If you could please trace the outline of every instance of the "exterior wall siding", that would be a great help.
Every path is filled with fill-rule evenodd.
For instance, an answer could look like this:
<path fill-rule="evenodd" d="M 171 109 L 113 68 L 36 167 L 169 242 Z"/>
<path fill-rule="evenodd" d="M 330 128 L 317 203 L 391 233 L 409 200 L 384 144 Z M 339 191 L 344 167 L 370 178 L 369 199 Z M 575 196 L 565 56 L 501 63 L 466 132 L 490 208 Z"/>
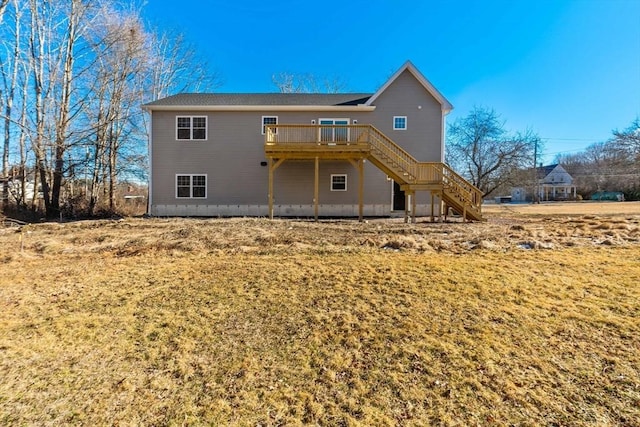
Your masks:
<path fill-rule="evenodd" d="M 372 117 L 371 123 L 402 147 L 419 161 L 442 161 L 442 112 L 440 103 L 430 94 L 421 85 L 407 69 L 373 102 L 377 109 L 370 113 Z M 393 116 L 407 116 L 407 130 L 393 130 Z"/>
<path fill-rule="evenodd" d="M 278 124 L 309 124 L 321 118 L 349 118 L 351 124 L 355 120 L 360 124 L 372 124 L 401 146 L 420 161 L 442 161 L 442 112 L 440 103 L 428 93 L 409 71 L 404 71 L 374 102 L 376 108 L 373 112 L 353 111 L 326 112 L 222 111 L 199 112 L 171 111 L 153 111 L 152 130 L 151 170 L 152 190 L 150 214 L 161 216 L 221 216 L 240 215 L 261 216 L 267 214 L 268 192 L 268 167 L 260 165 L 267 160 L 264 153 L 264 136 L 261 132 L 262 116 L 278 116 Z M 313 216 L 314 161 L 284 161 L 274 172 L 274 192 L 275 214 L 281 216 Z M 319 194 L 320 214 L 330 216 L 358 216 L 358 172 L 348 161 L 321 161 L 319 172 Z M 372 216 L 388 215 L 391 211 L 391 183 L 381 171 L 367 162 L 365 166 L 365 180 L 364 189 L 365 215 Z M 176 141 L 176 116 L 207 116 L 207 141 Z M 207 174 L 207 197 L 198 199 L 176 198 L 176 178 L 177 174 Z M 330 191 L 331 174 L 347 174 L 347 191 Z M 420 210 L 424 207 L 430 212 L 430 196 L 428 192 L 418 192 L 417 201 Z M 407 116 L 407 130 L 393 130 L 393 116 Z"/>
<path fill-rule="evenodd" d="M 198 113 L 208 118 L 208 136 L 206 141 L 177 141 L 175 135 L 176 117 L 189 113 L 155 111 L 152 124 L 153 140 L 152 161 L 153 205 L 252 204 L 266 204 L 268 199 L 268 168 L 260 165 L 267 160 L 264 153 L 264 137 L 261 133 L 262 115 L 278 115 L 279 123 L 308 124 L 327 114 L 310 112 L 303 113 L 243 112 L 222 112 Z M 287 204 L 312 203 L 314 188 L 314 163 L 306 161 L 286 161 L 274 172 L 274 187 L 276 200 Z M 322 161 L 320 165 L 319 199 L 328 203 L 357 203 L 358 191 L 358 172 L 348 161 Z M 195 199 L 175 198 L 176 174 L 207 174 L 207 199 Z M 387 203 L 391 198 L 385 175 L 368 163 L 365 168 L 365 199 L 371 203 Z M 330 174 L 347 174 L 348 183 L 347 192 L 330 191 Z M 347 111 L 340 117 L 348 117 L 362 123 L 366 117 L 362 113 L 349 115 Z"/>

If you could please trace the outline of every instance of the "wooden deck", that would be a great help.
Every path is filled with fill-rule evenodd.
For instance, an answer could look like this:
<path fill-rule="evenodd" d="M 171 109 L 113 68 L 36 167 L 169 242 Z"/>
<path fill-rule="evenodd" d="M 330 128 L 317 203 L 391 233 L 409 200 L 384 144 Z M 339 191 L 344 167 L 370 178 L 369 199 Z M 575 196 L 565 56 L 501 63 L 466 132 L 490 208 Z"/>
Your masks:
<path fill-rule="evenodd" d="M 345 160 L 351 162 L 359 172 L 359 216 L 362 221 L 363 191 L 363 161 L 368 160 L 399 184 L 408 199 L 418 191 L 429 191 L 432 196 L 432 217 L 434 209 L 433 203 L 434 197 L 439 197 L 445 206 L 445 214 L 449 207 L 459 212 L 465 219 L 482 220 L 481 208 L 482 192 L 468 182 L 445 164 L 440 162 L 419 162 L 384 134 L 371 125 L 284 125 L 267 125 L 265 137 L 265 153 L 269 161 L 269 215 L 273 218 L 273 173 L 285 160 L 315 160 L 315 214 L 316 220 L 318 215 L 318 179 L 319 161 L 324 160 Z M 412 215 L 415 222 L 415 197 L 411 197 L 413 204 Z M 408 210 L 404 216 L 408 221 Z"/>

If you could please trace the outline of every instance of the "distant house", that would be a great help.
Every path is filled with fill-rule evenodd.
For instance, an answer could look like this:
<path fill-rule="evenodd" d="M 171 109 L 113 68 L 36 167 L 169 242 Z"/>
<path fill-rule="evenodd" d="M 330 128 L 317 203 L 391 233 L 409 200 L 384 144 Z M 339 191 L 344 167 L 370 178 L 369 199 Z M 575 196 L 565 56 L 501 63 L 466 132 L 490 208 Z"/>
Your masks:
<path fill-rule="evenodd" d="M 28 178 L 24 178 L 24 188 L 22 184 L 23 172 L 17 167 L 12 167 L 6 177 L 0 177 L 0 195 L 3 191 L 6 184 L 8 191 L 9 202 L 14 203 L 27 203 L 35 198 L 36 185 L 34 181 Z M 42 197 L 42 195 L 39 191 L 38 197 Z"/>
<path fill-rule="evenodd" d="M 536 175 L 537 181 L 534 188 L 518 187 L 513 188 L 511 194 L 511 201 L 518 202 L 531 201 L 533 194 L 537 193 L 539 201 L 566 200 L 573 200 L 577 198 L 576 187 L 573 183 L 573 177 L 559 164 L 553 164 L 536 168 Z"/>
<path fill-rule="evenodd" d="M 157 216 L 356 216 L 382 216 L 404 213 L 405 218 L 419 210 L 433 216 L 452 208 L 469 219 L 481 219 L 481 192 L 444 163 L 444 141 L 445 117 L 452 108 L 444 96 L 408 61 L 374 93 L 305 94 L 291 93 L 179 94 L 148 103 L 143 108 L 151 114 L 149 214 Z"/>

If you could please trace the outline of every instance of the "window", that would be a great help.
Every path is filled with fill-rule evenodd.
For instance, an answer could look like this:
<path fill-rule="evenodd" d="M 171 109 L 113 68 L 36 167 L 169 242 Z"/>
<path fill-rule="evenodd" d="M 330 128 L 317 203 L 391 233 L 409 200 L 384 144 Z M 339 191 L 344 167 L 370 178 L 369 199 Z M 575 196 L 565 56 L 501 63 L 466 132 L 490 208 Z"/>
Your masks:
<path fill-rule="evenodd" d="M 195 117 L 187 116 L 177 116 L 176 137 L 177 140 L 207 140 L 207 116 L 201 116 Z"/>
<path fill-rule="evenodd" d="M 266 134 L 266 126 L 269 125 L 277 125 L 278 123 L 278 117 L 276 116 L 262 116 L 262 123 L 261 130 L 263 135 Z M 275 134 L 276 132 L 277 134 L 277 128 L 276 130 Z"/>
<path fill-rule="evenodd" d="M 396 130 L 406 130 L 407 128 L 407 117 L 405 116 L 394 116 L 393 119 L 393 129 Z"/>
<path fill-rule="evenodd" d="M 345 174 L 332 174 L 331 177 L 331 191 L 347 191 L 347 175 Z"/>
<path fill-rule="evenodd" d="M 207 175 L 194 175 L 186 174 L 184 175 L 176 175 L 176 198 L 206 198 L 206 185 Z"/>

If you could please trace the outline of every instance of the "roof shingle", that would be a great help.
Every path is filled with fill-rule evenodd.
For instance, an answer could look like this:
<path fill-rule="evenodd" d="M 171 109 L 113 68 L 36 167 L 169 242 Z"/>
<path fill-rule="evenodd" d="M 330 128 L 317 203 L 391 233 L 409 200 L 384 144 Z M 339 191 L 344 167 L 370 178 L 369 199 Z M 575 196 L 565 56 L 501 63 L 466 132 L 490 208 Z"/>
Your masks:
<path fill-rule="evenodd" d="M 372 94 L 358 93 L 331 94 L 287 93 L 181 93 L 145 104 L 145 106 L 216 106 L 220 105 L 253 106 L 294 106 L 298 105 L 311 106 L 335 106 L 360 105 L 365 103 Z"/>

